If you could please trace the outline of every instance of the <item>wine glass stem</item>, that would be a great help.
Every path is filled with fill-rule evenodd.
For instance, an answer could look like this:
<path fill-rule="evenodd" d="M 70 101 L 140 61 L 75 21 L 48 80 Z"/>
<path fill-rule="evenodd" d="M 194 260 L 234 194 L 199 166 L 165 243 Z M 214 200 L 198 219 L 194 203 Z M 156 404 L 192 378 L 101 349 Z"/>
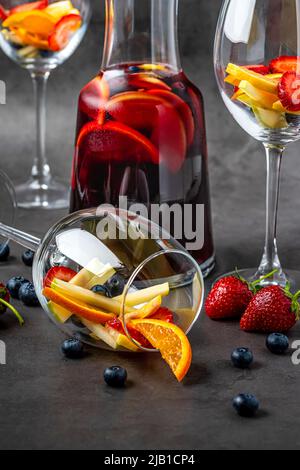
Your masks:
<path fill-rule="evenodd" d="M 46 93 L 47 83 L 50 73 L 48 72 L 32 72 L 31 75 L 33 83 L 36 111 L 36 153 L 32 170 L 32 177 L 40 186 L 48 183 L 51 177 L 50 170 L 46 156 L 46 148 L 45 144 L 46 136 Z"/>
<path fill-rule="evenodd" d="M 265 145 L 267 164 L 267 177 L 266 200 L 266 237 L 263 257 L 256 276 L 258 277 L 263 276 L 275 270 L 278 270 L 268 282 L 272 281 L 285 286 L 287 280 L 285 274 L 283 273 L 278 254 L 276 237 L 277 233 L 277 220 L 280 182 L 280 178 L 282 158 L 284 146 Z"/>

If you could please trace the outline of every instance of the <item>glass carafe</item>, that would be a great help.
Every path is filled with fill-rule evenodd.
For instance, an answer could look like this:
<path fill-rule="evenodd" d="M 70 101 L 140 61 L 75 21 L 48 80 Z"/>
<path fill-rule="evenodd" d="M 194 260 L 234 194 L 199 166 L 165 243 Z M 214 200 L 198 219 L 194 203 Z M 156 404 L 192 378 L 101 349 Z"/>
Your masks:
<path fill-rule="evenodd" d="M 102 66 L 99 74 L 84 87 L 79 98 L 78 120 L 72 180 L 71 212 L 105 204 L 139 213 L 163 226 L 191 252 L 200 265 L 205 276 L 214 268 L 214 250 L 212 236 L 207 159 L 207 151 L 203 101 L 201 93 L 188 79 L 182 69 L 179 58 L 177 34 L 178 0 L 106 0 L 106 32 Z"/>

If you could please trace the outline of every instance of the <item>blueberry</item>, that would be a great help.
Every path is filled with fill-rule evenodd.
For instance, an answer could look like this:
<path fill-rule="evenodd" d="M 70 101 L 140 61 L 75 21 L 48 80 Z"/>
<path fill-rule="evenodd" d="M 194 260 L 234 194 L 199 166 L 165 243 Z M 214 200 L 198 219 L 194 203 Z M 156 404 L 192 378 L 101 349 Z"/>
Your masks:
<path fill-rule="evenodd" d="M 241 394 L 237 396 L 236 396 L 233 401 L 233 406 L 239 415 L 245 417 L 252 417 L 255 415 L 259 408 L 259 402 L 255 396 L 250 394 Z"/>
<path fill-rule="evenodd" d="M 123 293 L 125 285 L 125 281 L 123 277 L 118 274 L 116 274 L 110 278 L 105 285 L 109 291 L 111 297 L 115 297 L 120 295 Z"/>
<path fill-rule="evenodd" d="M 22 260 L 25 265 L 29 267 L 32 267 L 35 253 L 29 249 L 22 254 Z"/>
<path fill-rule="evenodd" d="M 94 293 L 108 297 L 112 298 L 111 297 L 111 294 L 108 288 L 104 285 L 96 285 L 91 289 Z"/>
<path fill-rule="evenodd" d="M 266 341 L 266 345 L 269 350 L 271 353 L 279 355 L 283 355 L 289 348 L 289 340 L 287 336 L 279 333 L 273 333 L 268 336 Z"/>
<path fill-rule="evenodd" d="M 12 298 L 17 299 L 19 299 L 19 291 L 22 285 L 28 283 L 29 283 L 29 281 L 23 277 L 21 276 L 17 277 L 14 277 L 12 278 L 8 281 L 6 286 Z"/>
<path fill-rule="evenodd" d="M 31 282 L 26 282 L 28 283 L 23 283 L 20 288 L 19 291 L 18 296 L 19 294 L 19 300 L 23 302 L 26 306 L 32 307 L 37 306 L 39 305 L 39 301 L 36 294 L 34 286 Z"/>
<path fill-rule="evenodd" d="M 112 387 L 119 388 L 124 387 L 127 379 L 127 370 L 119 366 L 114 366 L 112 367 L 106 368 L 104 371 L 104 379 L 107 385 L 111 386 Z"/>
<path fill-rule="evenodd" d="M 72 359 L 79 359 L 83 358 L 85 353 L 83 344 L 80 340 L 76 338 L 72 338 L 64 341 L 61 348 L 63 353 L 67 358 Z"/>
<path fill-rule="evenodd" d="M 10 249 L 8 244 L 6 243 L 1 243 L 0 246 L 0 262 L 6 262 L 9 257 L 10 253 Z"/>
<path fill-rule="evenodd" d="M 128 69 L 129 72 L 132 73 L 138 73 L 142 70 L 137 66 L 129 66 Z"/>
<path fill-rule="evenodd" d="M 253 360 L 253 353 L 247 348 L 237 348 L 232 352 L 231 359 L 234 366 L 238 368 L 243 369 L 247 368 L 252 364 Z"/>

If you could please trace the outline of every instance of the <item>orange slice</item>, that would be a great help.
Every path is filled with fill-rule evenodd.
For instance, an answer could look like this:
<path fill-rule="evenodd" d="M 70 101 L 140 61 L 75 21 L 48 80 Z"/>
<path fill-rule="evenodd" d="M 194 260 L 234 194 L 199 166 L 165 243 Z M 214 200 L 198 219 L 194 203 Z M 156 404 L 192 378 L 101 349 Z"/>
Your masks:
<path fill-rule="evenodd" d="M 152 346 L 160 351 L 163 358 L 169 365 L 179 382 L 181 382 L 186 375 L 190 367 L 192 358 L 192 350 L 188 339 L 184 332 L 176 325 L 164 321 L 153 319 L 145 319 L 143 320 L 133 320 L 132 323 L 137 330 L 144 335 L 152 345 Z"/>

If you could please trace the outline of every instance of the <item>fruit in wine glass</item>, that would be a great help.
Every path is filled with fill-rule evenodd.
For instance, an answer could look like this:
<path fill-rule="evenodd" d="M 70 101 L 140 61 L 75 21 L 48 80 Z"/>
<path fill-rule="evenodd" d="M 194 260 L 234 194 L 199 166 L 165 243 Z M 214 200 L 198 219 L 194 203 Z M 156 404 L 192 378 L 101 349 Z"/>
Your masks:
<path fill-rule="evenodd" d="M 149 349 L 158 348 L 178 380 L 182 381 L 190 367 L 192 354 L 189 342 L 185 334 L 175 323 L 175 315 L 168 309 L 162 306 L 163 299 L 169 295 L 170 291 L 168 282 L 131 292 L 125 298 L 125 316 L 123 320 L 121 313 L 123 291 L 126 285 L 126 279 L 117 274 L 110 264 L 105 265 L 96 257 L 88 265 L 77 272 L 65 266 L 57 266 L 49 270 L 45 276 L 43 294 L 48 302 L 48 307 L 57 321 L 63 324 L 74 321 L 74 317 L 89 331 L 92 338 L 105 343 L 114 350 L 125 349 L 136 353 L 140 350 L 139 346 Z M 89 270 L 93 268 L 94 274 Z M 126 336 L 127 331 L 130 337 Z"/>
<path fill-rule="evenodd" d="M 41 0 L 36 2 L 24 3 L 7 11 L 0 3 L 1 33 L 4 39 L 17 51 L 17 55 L 22 59 L 36 59 L 42 57 L 47 57 L 54 53 L 61 51 L 68 45 L 75 32 L 81 27 L 82 19 L 79 10 L 74 7 L 70 0 L 59 1 L 54 3 L 48 4 L 48 0 Z"/>
<path fill-rule="evenodd" d="M 228 74 L 224 81 L 235 88 L 232 96 L 232 100 L 241 104 L 249 109 L 254 115 L 257 121 L 261 127 L 269 129 L 283 129 L 289 127 L 292 119 L 297 119 L 300 114 L 300 58 L 295 56 L 282 56 L 272 60 L 268 65 L 257 65 L 241 66 L 231 63 L 228 64 L 226 71 Z"/>

